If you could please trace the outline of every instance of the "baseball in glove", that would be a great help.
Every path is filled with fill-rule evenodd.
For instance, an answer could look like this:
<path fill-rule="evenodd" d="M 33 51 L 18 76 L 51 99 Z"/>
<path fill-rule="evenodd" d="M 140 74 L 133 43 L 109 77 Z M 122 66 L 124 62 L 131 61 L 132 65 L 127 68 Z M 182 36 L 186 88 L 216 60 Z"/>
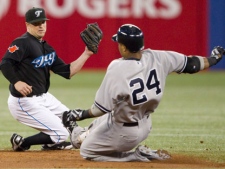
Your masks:
<path fill-rule="evenodd" d="M 88 24 L 86 29 L 83 30 L 80 34 L 81 38 L 86 45 L 88 49 L 94 53 L 95 55 L 98 51 L 98 47 L 103 35 L 103 33 L 101 29 L 99 27 L 97 23 L 90 23 L 92 24 Z"/>

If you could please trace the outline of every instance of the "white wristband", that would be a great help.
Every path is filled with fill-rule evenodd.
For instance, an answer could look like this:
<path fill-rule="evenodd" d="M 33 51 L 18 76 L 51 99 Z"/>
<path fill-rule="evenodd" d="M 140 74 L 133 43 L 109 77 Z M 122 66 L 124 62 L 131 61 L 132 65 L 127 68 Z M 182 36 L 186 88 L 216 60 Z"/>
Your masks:
<path fill-rule="evenodd" d="M 206 67 L 205 66 L 204 58 L 200 56 L 195 56 L 199 58 L 200 64 L 200 70 L 202 70 Z"/>

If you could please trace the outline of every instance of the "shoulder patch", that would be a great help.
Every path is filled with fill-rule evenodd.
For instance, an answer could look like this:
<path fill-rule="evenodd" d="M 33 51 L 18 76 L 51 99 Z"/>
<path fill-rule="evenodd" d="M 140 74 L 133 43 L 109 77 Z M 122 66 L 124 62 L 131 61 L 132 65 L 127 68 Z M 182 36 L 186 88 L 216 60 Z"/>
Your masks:
<path fill-rule="evenodd" d="M 20 48 L 15 45 L 14 45 L 10 47 L 9 46 L 8 50 L 10 53 L 14 53 L 16 50 L 20 50 L 18 49 Z"/>

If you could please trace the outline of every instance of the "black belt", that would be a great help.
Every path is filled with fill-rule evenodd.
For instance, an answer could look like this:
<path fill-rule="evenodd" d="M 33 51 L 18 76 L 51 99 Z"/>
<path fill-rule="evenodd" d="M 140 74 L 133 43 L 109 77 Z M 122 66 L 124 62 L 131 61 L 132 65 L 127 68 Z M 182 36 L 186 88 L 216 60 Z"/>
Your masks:
<path fill-rule="evenodd" d="M 40 93 L 42 94 L 32 95 L 27 95 L 26 97 L 31 97 L 35 96 L 36 97 L 41 96 L 45 93 Z M 10 94 L 13 96 L 18 98 L 25 97 L 20 95 L 19 95 L 12 93 Z"/>
<path fill-rule="evenodd" d="M 129 127 L 138 126 L 138 122 L 135 122 L 131 123 L 124 123 L 123 126 Z"/>
<path fill-rule="evenodd" d="M 41 94 L 33 95 L 29 95 L 25 97 L 34 97 L 32 96 L 36 97 L 44 95 L 43 94 L 42 92 Z"/>

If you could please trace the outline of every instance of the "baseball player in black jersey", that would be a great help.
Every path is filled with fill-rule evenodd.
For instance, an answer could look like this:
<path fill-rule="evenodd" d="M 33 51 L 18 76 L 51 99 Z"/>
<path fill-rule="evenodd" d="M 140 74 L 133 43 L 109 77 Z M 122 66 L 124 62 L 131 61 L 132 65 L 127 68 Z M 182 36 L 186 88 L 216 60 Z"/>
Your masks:
<path fill-rule="evenodd" d="M 144 35 L 140 28 L 131 24 L 125 24 L 120 27 L 115 35 L 112 37 L 113 41 L 118 42 L 118 48 L 122 58 L 112 61 L 108 67 L 106 74 L 96 94 L 94 103 L 89 110 L 82 110 L 78 109 L 67 111 L 63 113 L 62 122 L 71 134 L 71 142 L 76 148 L 80 148 L 80 153 L 84 159 L 99 161 L 137 161 L 164 160 L 170 158 L 170 154 L 166 151 L 158 150 L 151 150 L 148 146 L 139 145 L 142 141 L 146 139 L 152 128 L 151 115 L 158 106 L 163 95 L 167 75 L 173 72 L 180 73 L 196 73 L 218 63 L 224 54 L 225 50 L 221 47 L 214 48 L 210 57 L 192 56 L 187 56 L 183 54 L 171 51 L 154 50 L 150 49 L 144 49 Z M 92 117 L 97 117 L 90 126 L 84 128 L 77 126 L 76 121 Z M 136 147 L 135 151 L 131 150 Z"/>
<path fill-rule="evenodd" d="M 61 121 L 62 112 L 70 110 L 52 95 L 48 92 L 50 85 L 50 71 L 63 77 L 69 79 L 79 71 L 87 60 L 93 53 L 86 46 L 84 51 L 79 58 L 69 64 L 65 64 L 63 60 L 58 57 L 56 52 L 43 38 L 46 32 L 47 19 L 45 14 L 45 10 L 41 8 L 32 8 L 26 12 L 25 16 L 27 32 L 13 41 L 9 47 L 2 60 L 1 65 L 1 70 L 6 79 L 10 82 L 9 90 L 11 91 L 8 100 L 8 107 L 13 117 L 21 123 L 40 131 L 38 134 L 25 138 L 15 133 L 12 136 L 10 140 L 14 151 L 21 151 L 28 150 L 33 145 L 43 145 L 42 150 L 50 150 L 71 149 L 72 147 L 71 143 L 65 141 L 68 139 L 69 133 L 63 125 Z"/>

